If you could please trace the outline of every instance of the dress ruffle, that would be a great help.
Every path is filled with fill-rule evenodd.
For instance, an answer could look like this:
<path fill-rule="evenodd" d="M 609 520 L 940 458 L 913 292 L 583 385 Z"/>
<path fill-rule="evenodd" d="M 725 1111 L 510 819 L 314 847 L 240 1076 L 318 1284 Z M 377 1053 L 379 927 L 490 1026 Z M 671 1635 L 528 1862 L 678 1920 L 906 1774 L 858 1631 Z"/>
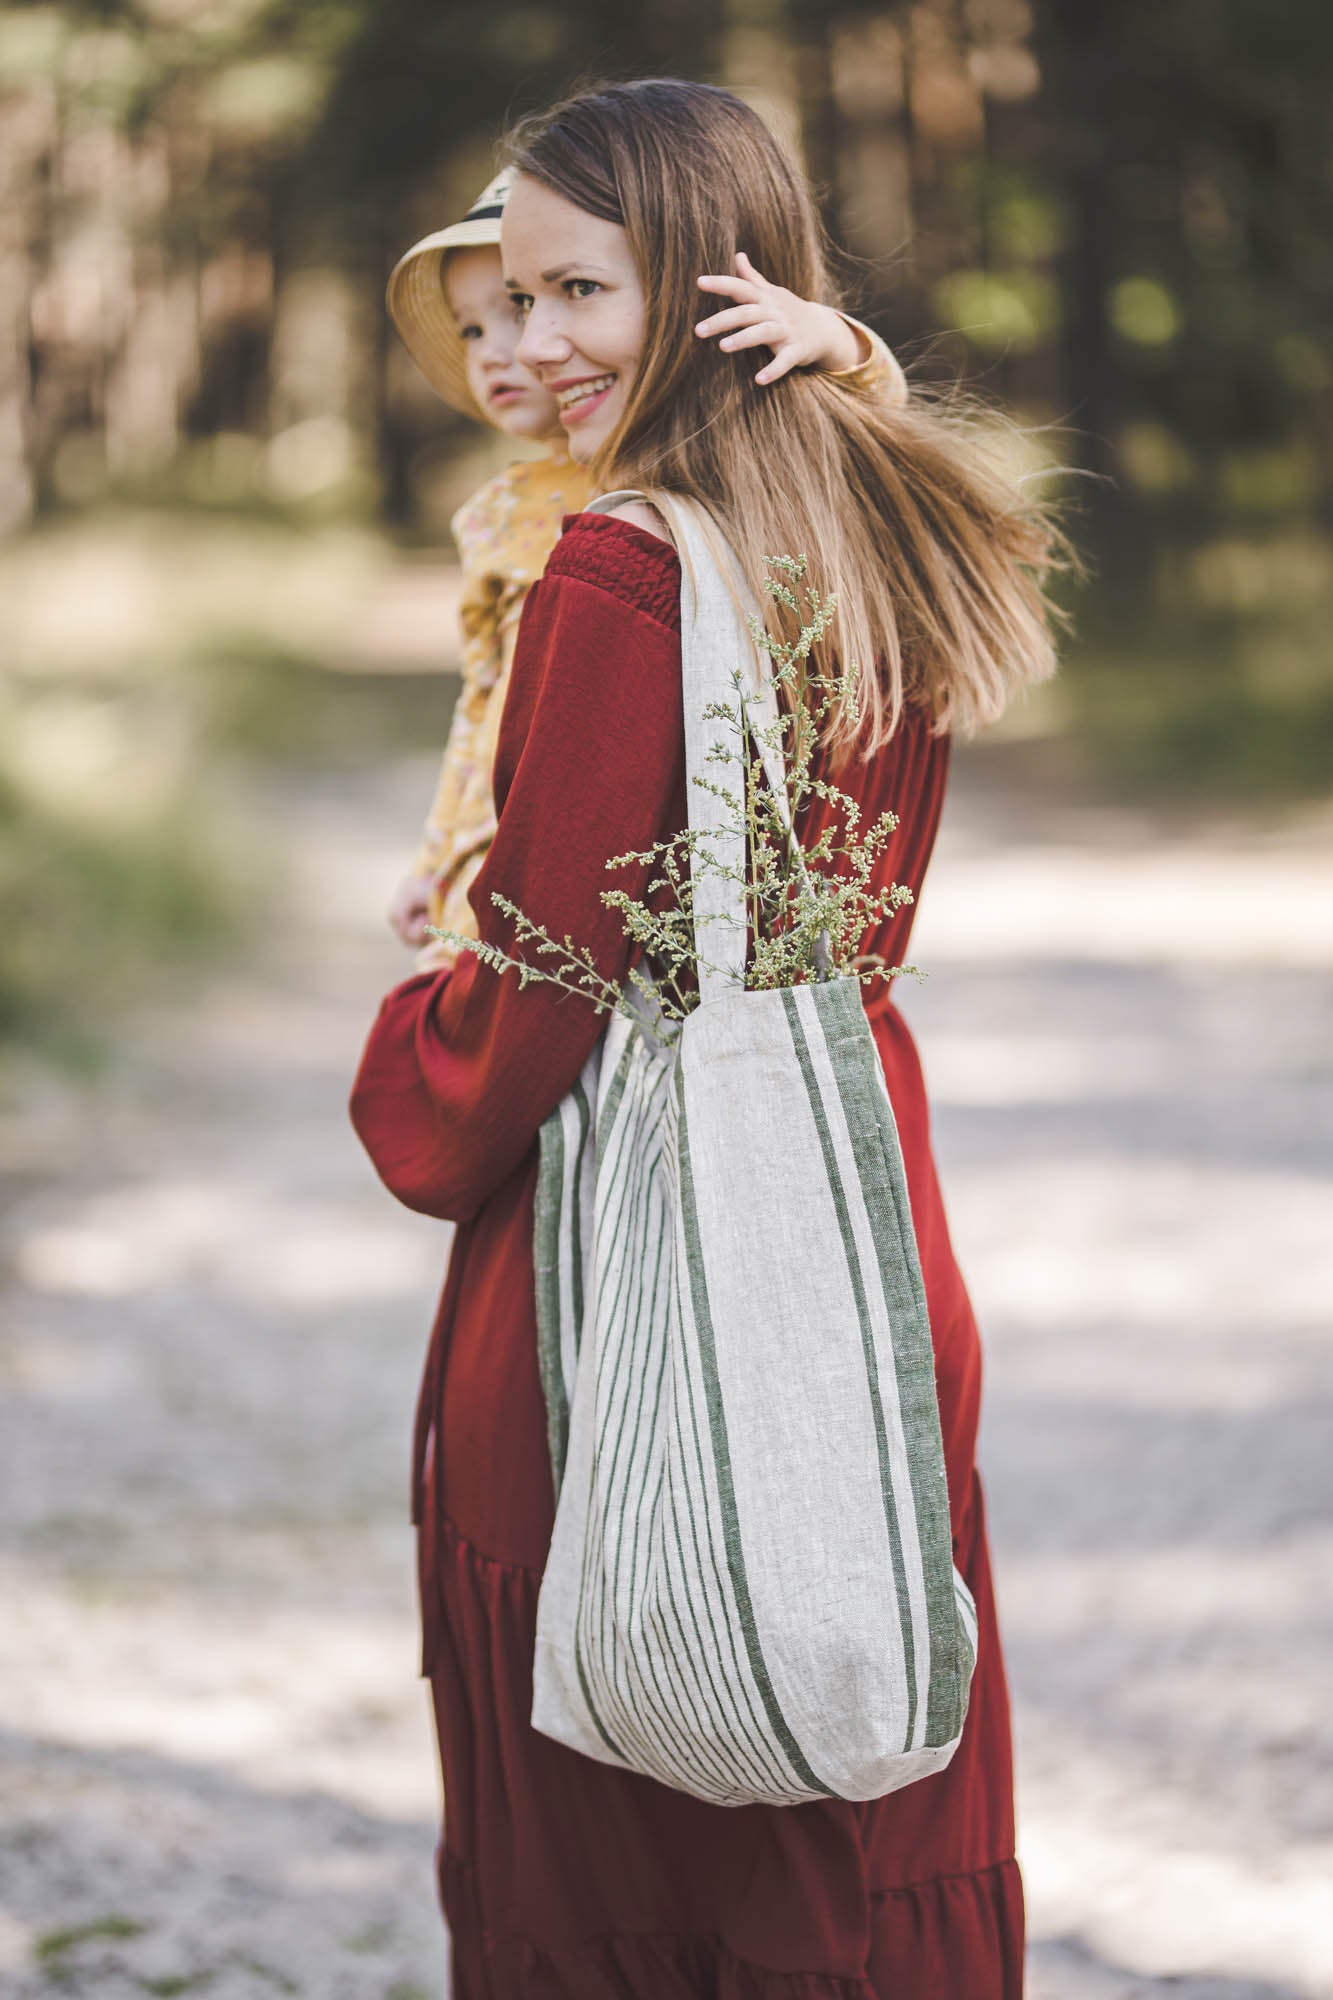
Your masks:
<path fill-rule="evenodd" d="M 1016 1862 L 1008 1861 L 971 1875 L 945 1878 L 895 1891 L 877 1900 L 873 1918 L 869 1977 L 849 1979 L 813 1972 L 781 1972 L 740 1959 L 713 1940 L 665 1935 L 601 1936 L 553 1954 L 515 1937 L 493 1937 L 476 1924 L 476 1889 L 465 1865 L 445 1852 L 440 1865 L 442 1902 L 454 1936 L 454 2000 L 715 2000 L 981 2000 L 1021 2000 L 1024 1900 Z"/>
<path fill-rule="evenodd" d="M 453 2000 L 1021 2000 L 1024 1926 L 1021 1879 L 1012 1857 L 879 1890 L 872 1887 L 885 1850 L 875 1837 L 876 1813 L 921 1809 L 907 1793 L 872 1804 L 724 1811 L 582 1757 L 539 1735 L 530 1726 L 531 1650 L 540 1577 L 533 1569 L 484 1557 L 428 1506 L 422 1584 L 439 1592 L 425 1607 L 431 1644 L 430 1672 L 445 1772 L 446 1828 L 439 1855 L 440 1896 L 452 1937 Z"/>

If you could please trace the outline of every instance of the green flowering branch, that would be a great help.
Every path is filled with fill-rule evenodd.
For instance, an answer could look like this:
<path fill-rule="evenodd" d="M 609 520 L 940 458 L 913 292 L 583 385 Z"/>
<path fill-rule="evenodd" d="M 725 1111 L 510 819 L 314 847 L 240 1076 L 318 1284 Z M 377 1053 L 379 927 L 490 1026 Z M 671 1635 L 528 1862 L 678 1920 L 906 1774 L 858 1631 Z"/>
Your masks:
<path fill-rule="evenodd" d="M 696 933 L 694 885 L 708 873 L 742 885 L 752 947 L 745 975 L 746 989 L 763 990 L 850 976 L 865 984 L 916 971 L 858 951 L 868 929 L 890 919 L 913 899 L 905 885 L 873 886 L 873 878 L 899 819 L 886 810 L 864 828 L 858 801 L 811 769 L 823 727 L 837 708 L 857 720 L 857 666 L 822 674 L 811 666 L 811 655 L 835 622 L 836 600 L 806 583 L 806 557 L 767 558 L 766 595 L 797 628 L 790 639 L 775 638 L 755 615 L 746 618 L 752 637 L 766 658 L 778 695 L 777 719 L 761 724 L 740 671 L 733 674 L 734 702 L 710 703 L 704 715 L 722 731 L 707 760 L 720 766 L 719 776 L 697 774 L 694 781 L 724 804 L 728 833 L 744 832 L 745 869 L 720 862 L 702 831 L 686 830 L 649 848 L 610 858 L 606 868 L 646 870 L 649 878 L 640 897 L 615 887 L 600 892 L 603 905 L 617 911 L 636 958 L 623 985 L 600 974 L 587 947 L 552 935 L 497 891 L 491 900 L 513 925 L 515 955 L 489 943 L 433 927 L 429 934 L 454 948 L 471 952 L 498 972 L 517 970 L 521 987 L 541 981 L 588 998 L 599 1012 L 622 1011 L 666 1041 L 698 1003 L 698 973 L 713 968 Z M 803 848 L 794 829 L 814 798 L 831 808 L 824 832 Z M 756 738 L 786 778 L 780 794 L 768 786 Z"/>

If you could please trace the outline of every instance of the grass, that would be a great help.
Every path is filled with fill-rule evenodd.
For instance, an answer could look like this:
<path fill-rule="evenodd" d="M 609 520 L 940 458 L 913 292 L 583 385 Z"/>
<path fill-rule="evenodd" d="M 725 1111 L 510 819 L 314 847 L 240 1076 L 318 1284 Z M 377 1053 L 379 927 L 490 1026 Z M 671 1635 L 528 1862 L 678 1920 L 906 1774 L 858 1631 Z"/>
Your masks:
<path fill-rule="evenodd" d="M 148 1934 L 152 1926 L 119 1913 L 112 1913 L 78 1925 L 53 1930 L 38 1937 L 33 1946 L 33 1957 L 54 1984 L 64 1986 L 73 1982 L 77 1969 L 70 1961 L 89 1945 L 128 1944 Z M 208 1990 L 228 1967 L 234 1966 L 278 1993 L 298 1994 L 300 1984 L 281 1971 L 255 1958 L 229 1954 L 223 1966 L 178 1973 L 154 1975 L 130 1972 L 118 1960 L 116 1969 L 124 1972 L 143 1993 L 165 2000 Z"/>
<path fill-rule="evenodd" d="M 382 1952 L 392 1944 L 395 1935 L 394 1928 L 390 1923 L 379 1921 L 367 1925 L 363 1930 L 343 1940 L 346 1950 L 359 1954 L 372 1954 Z"/>
<path fill-rule="evenodd" d="M 238 884 L 227 871 L 209 829 L 181 798 L 131 826 L 81 824 L 27 795 L 0 770 L 0 1040 L 21 1041 L 80 1069 L 95 1066 L 103 1045 L 101 1030 L 111 1009 L 144 996 L 170 971 L 222 952 L 243 927 Z"/>
<path fill-rule="evenodd" d="M 295 1979 L 260 1960 L 245 1957 L 232 1960 L 240 1969 L 261 1980 L 280 1993 L 298 1995 L 302 1989 Z"/>
<path fill-rule="evenodd" d="M 1305 525 L 1221 532 L 1192 541 L 1166 526 L 1159 545 L 1127 552 L 1108 545 L 1105 570 L 1074 606 L 1077 636 L 1068 649 L 1060 691 L 1062 722 L 1086 764 L 1120 795 L 1197 804 L 1290 801 L 1329 796 L 1333 763 L 1333 540 Z"/>
<path fill-rule="evenodd" d="M 116 1015 L 177 977 L 243 953 L 274 907 L 282 858 L 264 837 L 262 795 L 289 771 L 343 768 L 444 741 L 453 682 L 443 673 L 382 671 L 364 609 L 396 562 L 390 546 L 367 529 L 336 525 L 299 531 L 279 521 L 141 514 L 59 518 L 0 551 L 0 588 L 8 618 L 0 677 L 0 1041 L 69 1067 L 94 1069 L 114 1045 Z M 439 656 L 448 660 L 449 633 L 440 631 Z"/>
<path fill-rule="evenodd" d="M 1114 794 L 1192 804 L 1228 803 L 1239 806 L 1328 796 L 1333 775 L 1333 659 L 1318 626 L 1297 619 L 1230 621 L 1170 614 L 1154 619 L 1099 616 L 1089 620 L 1066 665 L 1061 698 L 1068 727 L 1090 765 Z M 1332 604 L 1320 620 L 1323 634 L 1333 628 Z"/>
<path fill-rule="evenodd" d="M 113 1913 L 78 1925 L 53 1930 L 39 1936 L 34 1945 L 34 1955 L 38 1963 L 48 1970 L 57 1970 L 70 1955 L 89 1943 L 127 1941 L 144 1935 L 149 1928 L 146 1924 L 123 1915 Z"/>
<path fill-rule="evenodd" d="M 216 641 L 195 665 L 204 735 L 214 754 L 277 765 L 339 767 L 418 748 L 442 747 L 448 723 L 454 683 L 451 677 L 420 674 L 388 675 L 371 667 L 333 672 L 309 654 L 242 634 Z"/>

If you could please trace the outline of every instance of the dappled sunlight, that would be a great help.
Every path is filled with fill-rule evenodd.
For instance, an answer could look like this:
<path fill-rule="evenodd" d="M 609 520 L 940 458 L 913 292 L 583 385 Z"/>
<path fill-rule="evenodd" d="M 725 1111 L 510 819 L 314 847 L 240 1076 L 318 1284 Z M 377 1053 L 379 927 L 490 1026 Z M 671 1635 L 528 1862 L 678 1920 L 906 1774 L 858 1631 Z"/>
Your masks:
<path fill-rule="evenodd" d="M 897 992 L 921 1045 L 952 1229 L 988 1349 L 981 1450 L 1018 1739 L 1020 1852 L 1028 1888 L 1033 2000 L 1123 2000 L 1171 1979 L 1196 2000 L 1322 2000 L 1333 1982 L 1325 1755 L 1327 1659 L 1318 1581 L 1327 1567 L 1328 1326 L 1333 1273 L 1327 1134 L 1333 1107 L 1333 1025 L 1329 997 L 1333 881 L 1327 827 L 1154 837 L 1132 814 L 1088 819 L 1080 842 L 1048 807 L 964 786 L 925 894 L 909 955 L 929 976 Z"/>
<path fill-rule="evenodd" d="M 1083 1947 L 1146 1976 L 1212 1975 L 1289 1982 L 1301 1995 L 1322 1995 L 1333 1970 L 1333 1935 L 1327 1923 L 1327 1884 L 1333 1857 L 1322 1809 L 1320 1772 L 1308 1753 L 1323 1711 L 1323 1660 L 1310 1619 L 1310 1576 L 1322 1557 L 1319 1537 L 1310 1533 L 1252 1552 L 1172 1544 L 1128 1554 L 1006 1556 L 1000 1582 L 1018 1698 L 1020 1846 L 1036 1938 L 1077 1937 Z M 1280 1838 L 1273 1823 L 1280 1816 L 1290 1830 Z"/>
<path fill-rule="evenodd" d="M 1010 1551 L 1004 1565 L 1003 1592 L 1006 1615 L 1022 1624 L 1025 1645 L 1071 1636 L 1091 1651 L 1089 1634 L 1113 1627 L 1137 1645 L 1143 1637 L 1168 1636 L 1173 1652 L 1187 1652 L 1192 1631 L 1247 1627 L 1253 1660 L 1269 1659 L 1283 1631 L 1305 1627 L 1309 1618 L 1311 1581 L 1321 1557 L 1321 1534 L 1309 1528 L 1284 1534 L 1279 1563 L 1266 1548 L 1217 1547 L 1188 1535 L 1133 1549 L 1064 1548 Z M 1146 1711 L 1155 1703 L 1161 1684 L 1156 1672 L 1151 1681 L 1122 1688 L 1122 1700 Z M 1245 1675 L 1212 1666 L 1213 1686 L 1244 1684 Z M 1190 1734 L 1190 1713 L 1176 1717 L 1182 1735 Z M 1201 1707 L 1193 1717 L 1200 1728 L 1211 1726 Z M 1316 1690 L 1312 1681 L 1304 1691 L 1312 1699 Z"/>
<path fill-rule="evenodd" d="M 221 2000 L 256 2000 L 256 1995 L 287 1992 L 423 2000 L 444 1988 L 446 1953 L 431 1895 L 433 1814 L 377 1812 L 308 1785 L 259 1787 L 226 1770 L 145 1750 L 71 1748 L 59 1741 L 10 1732 L 3 1740 L 11 1838 L 0 1900 L 0 1940 L 25 1936 L 51 1983 L 34 1990 L 108 1995 L 205 1991 Z M 42 1914 L 20 1925 L 19 1910 Z"/>
<path fill-rule="evenodd" d="M 0 1906 L 0 1973 L 17 1973 L 28 1961 L 35 1934 L 34 1927 Z"/>
<path fill-rule="evenodd" d="M 992 1106 L 1068 1104 L 1151 1097 L 1169 1080 L 1173 1066 L 1169 1053 L 1151 1036 L 1077 1040 L 1072 1037 L 973 1033 L 936 1033 L 930 1041 L 931 1101 L 939 1105 Z"/>
<path fill-rule="evenodd" d="M 2 1582 L 24 1619 L 0 1636 L 20 1776 L 10 1817 L 55 1842 L 82 1877 L 123 1883 L 79 1920 L 122 1907 L 149 1928 L 113 1949 L 148 1978 L 203 1963 L 223 2000 L 253 2000 L 235 1950 L 333 1992 L 345 1961 L 380 1995 L 438 1958 L 430 1886 L 436 1774 L 418 1664 L 404 1474 L 412 1395 L 447 1250 L 447 1229 L 389 1203 L 345 1124 L 346 1087 L 377 995 L 407 967 L 381 922 L 407 797 L 425 794 L 429 760 L 418 756 L 361 776 L 309 777 L 271 807 L 289 867 L 281 931 L 182 1006 L 165 994 L 134 1031 L 140 1088 L 111 1118 L 70 1121 L 51 1171 L 10 1210 L 1 1455 L 15 1544 Z M 1261 908 L 1279 963 L 1219 962 L 1186 940 L 1219 909 L 1203 890 L 1176 937 L 1160 861 L 1144 848 L 1123 879 L 1105 846 L 1031 839 L 968 786 L 963 768 L 956 833 L 944 840 L 910 954 L 930 975 L 897 994 L 921 1041 L 952 1224 L 989 1353 L 983 1452 L 1017 1720 L 1036 2000 L 1124 2000 L 1137 1982 L 1189 1971 L 1191 2000 L 1237 2000 L 1231 1981 L 1270 1981 L 1272 2000 L 1314 2000 L 1327 1971 L 1317 1920 L 1314 1777 L 1324 1701 L 1310 1587 L 1325 1547 L 1316 1519 L 1321 1351 L 1333 1278 L 1319 1128 L 1331 1085 L 1323 938 L 1286 928 L 1321 860 L 1313 848 L 1231 855 Z M 1171 850 L 1171 883 L 1215 882 L 1222 858 L 1204 842 Z M 51 1901 L 34 1873 L 14 1901 L 26 1919 Z M 244 1885 L 224 1908 L 213 1902 L 218 1871 Z M 210 1923 L 227 1948 L 198 1956 Z"/>
<path fill-rule="evenodd" d="M 210 1603 L 186 1592 L 161 1598 L 129 1583 L 99 1598 L 53 1583 L 38 1564 L 10 1561 L 4 1567 L 5 1596 L 24 1605 L 23 1631 L 0 1637 L 0 1666 L 7 1689 L 6 1727 L 73 1749 L 148 1753 L 227 1773 L 249 1786 L 278 1793 L 316 1788 L 368 1812 L 428 1820 L 436 1808 L 436 1785 L 425 1696 L 414 1675 L 418 1643 L 413 1595 L 404 1564 L 397 1610 L 345 1607 L 336 1602 L 285 1606 L 271 1598 L 238 1601 L 233 1591 Z"/>
<path fill-rule="evenodd" d="M 338 522 L 296 532 L 290 524 L 220 517 L 203 527 L 189 516 L 127 510 L 114 515 L 57 522 L 20 544 L 0 545 L 0 589 L 6 600 L 6 669 L 19 689 L 34 694 L 43 678 L 57 689 L 67 676 L 84 688 L 147 685 L 219 650 L 246 645 L 274 655 L 318 660 L 331 670 L 444 674 L 455 670 L 459 574 L 448 554 L 406 561 L 378 529 Z"/>
<path fill-rule="evenodd" d="M 944 841 L 910 954 L 931 976 L 898 992 L 923 1048 L 953 1229 L 990 1353 L 983 1448 L 1021 1752 L 1023 1834 L 1039 2000 L 1122 2000 L 1138 1976 L 1273 1980 L 1273 1999 L 1315 2000 L 1320 1971 L 1312 1779 L 1323 1697 L 1309 1586 L 1325 1547 L 1315 1518 L 1320 1352 L 1333 1276 L 1317 1128 L 1330 1083 L 1325 976 L 1309 938 L 1239 978 L 1169 938 L 1162 889 L 1117 891 L 1114 940 L 1097 916 L 1116 864 L 1104 849 L 983 835 L 989 806 L 963 778 L 958 833 Z M 345 1093 L 371 1008 L 404 963 L 381 921 L 403 801 L 429 775 L 423 758 L 354 781 L 335 774 L 282 799 L 275 820 L 291 862 L 285 931 L 182 1008 L 165 997 L 137 1033 L 146 1088 L 103 1129 L 71 1126 L 65 1173 L 34 1186 L 8 1217 L 4 1463 L 17 1541 L 3 1581 L 24 1622 L 0 1638 L 15 1727 L 37 1742 L 21 1809 L 100 1870 L 110 1827 L 124 1852 L 125 1905 L 151 1928 L 121 1949 L 151 1971 L 181 1964 L 180 1847 L 197 1856 L 197 1909 L 218 1856 L 245 1885 L 259 1962 L 296 1967 L 276 1941 L 295 1935 L 327 1970 L 350 1937 L 413 1939 L 411 1965 L 434 1946 L 428 1871 L 436 1776 L 417 1658 L 403 1468 L 413 1392 L 448 1232 L 389 1203 L 345 1126 Z M 1286 910 L 1316 861 L 1253 844 L 1242 865 Z M 1004 903 L 1008 853 L 1021 857 L 1023 930 Z M 147 1799 L 169 1834 L 123 1833 Z M 252 2000 L 243 1975 L 222 1965 L 212 1991 Z M 1171 860 L 1177 884 L 1195 879 L 1184 847 Z M 33 1886 L 17 1908 L 50 1907 Z M 1203 843 L 1200 880 L 1219 865 Z"/>
<path fill-rule="evenodd" d="M 1166 1330 L 1172 1322 L 1150 1314 L 1131 1324 L 1121 1297 L 1108 1303 L 1106 1319 L 1096 1318 L 1085 1308 L 1082 1314 L 1053 1311 L 1043 1316 L 1024 1302 L 1020 1318 L 1000 1305 L 1001 1289 L 988 1272 L 973 1276 L 972 1287 L 984 1301 L 993 1395 L 1033 1396 L 1053 1409 L 1075 1405 L 1132 1420 L 1133 1413 L 1154 1411 L 1204 1419 L 1264 1411 L 1279 1413 L 1291 1407 L 1293 1379 L 1305 1373 L 1316 1383 L 1327 1331 L 1315 1307 L 1307 1308 L 1303 1323 L 1268 1327 L 1262 1347 L 1253 1339 L 1254 1313 L 1238 1308 L 1231 1316 L 1202 1314 L 1212 1323 L 1181 1335 Z"/>
<path fill-rule="evenodd" d="M 1020 1856 L 1029 1892 L 1034 1932 L 1039 1937 L 1076 1933 L 1081 1943 L 1142 1978 L 1184 1979 L 1208 1974 L 1287 1983 L 1283 1990 L 1321 2000 L 1333 1979 L 1333 1929 L 1328 1922 L 1328 1883 L 1333 1864 L 1333 1848 L 1327 1846 L 1265 1854 L 1239 1839 L 1230 1851 L 1209 1841 L 1204 1802 L 1158 1794 L 1131 1820 L 1109 1817 L 1107 1805 L 1120 1791 L 1115 1772 L 1093 1766 L 1070 1739 L 1063 1785 L 1048 1780 L 1020 1791 Z"/>
<path fill-rule="evenodd" d="M 86 1338 L 45 1328 L 30 1336 L 23 1324 L 25 1315 L 16 1301 L 11 1303 L 11 1321 L 0 1347 L 0 1381 L 14 1398 L 53 1403 L 69 1398 L 86 1404 L 133 1393 L 139 1377 L 134 1355 L 106 1340 L 91 1349 Z"/>
<path fill-rule="evenodd" d="M 989 1159 L 962 1160 L 949 1174 L 950 1199 L 972 1287 L 989 1311 L 1033 1329 L 1107 1326 L 1126 1330 L 1172 1323 L 1172 1339 L 1186 1350 L 1224 1330 L 1327 1329 L 1328 1300 L 1333 1294 L 1333 1241 L 1328 1230 L 1328 1182 L 1313 1172 L 1261 1171 L 1207 1160 L 1186 1132 L 1179 1156 L 1163 1158 L 1131 1138 L 1120 1153 L 1095 1135 L 1095 1124 L 1074 1134 L 1053 1130 L 1047 1143 L 1008 1159 L 1001 1184 Z M 932 1074 L 930 1040 L 925 1037 L 927 1076 Z"/>
<path fill-rule="evenodd" d="M 1172 847 L 1105 851 L 1055 845 L 1037 848 L 1007 844 L 989 853 L 956 852 L 933 874 L 912 939 L 913 962 L 1035 963 L 1045 959 L 1225 968 L 1326 967 L 1333 964 L 1333 871 L 1328 856 Z"/>
<path fill-rule="evenodd" d="M 442 1268 L 443 1240 L 397 1222 L 387 1205 L 296 1202 L 279 1190 L 227 1180 L 188 1182 L 147 1182 L 94 1196 L 57 1224 L 18 1234 L 12 1253 L 17 1276 L 33 1290 L 109 1300 L 145 1290 L 166 1290 L 188 1278 L 238 1302 L 306 1308 L 417 1295 Z"/>
<path fill-rule="evenodd" d="M 129 513 L 109 520 L 61 523 L 29 542 L 0 553 L 0 575 L 9 608 L 12 663 L 30 676 L 38 672 L 140 678 L 162 660 L 164 652 L 188 655 L 244 629 L 302 653 L 344 652 L 349 622 L 360 616 L 391 556 L 382 539 L 371 530 L 338 526 L 316 535 L 299 535 L 263 522 L 215 520 L 205 537 L 188 519 Z"/>

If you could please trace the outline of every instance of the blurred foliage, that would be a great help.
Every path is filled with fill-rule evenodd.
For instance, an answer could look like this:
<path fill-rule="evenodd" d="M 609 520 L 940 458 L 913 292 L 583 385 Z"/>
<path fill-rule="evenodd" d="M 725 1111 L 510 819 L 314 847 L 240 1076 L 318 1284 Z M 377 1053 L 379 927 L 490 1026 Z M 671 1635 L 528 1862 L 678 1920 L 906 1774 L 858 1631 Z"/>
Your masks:
<path fill-rule="evenodd" d="M 128 513 L 60 517 L 0 553 L 0 590 L 9 608 L 7 673 L 0 677 L 0 1034 L 86 1065 L 108 1053 L 117 1010 L 158 990 L 162 977 L 228 962 L 282 916 L 282 857 L 262 830 L 273 822 L 264 802 L 296 772 L 337 771 L 443 739 L 455 682 L 395 660 L 376 629 L 376 591 L 398 574 L 396 553 L 379 534 L 281 519 L 271 510 L 255 515 Z"/>
<path fill-rule="evenodd" d="M 1185 547 L 1164 546 L 1153 579 L 1151 618 L 1134 592 L 1119 601 L 1106 590 L 1083 604 L 1080 650 L 1073 670 L 1064 677 L 1065 710 L 1089 761 L 1121 792 L 1176 798 L 1187 805 L 1202 798 L 1273 801 L 1326 794 L 1333 765 L 1333 691 L 1329 639 L 1333 626 L 1333 541 L 1309 524 L 1226 535 Z"/>
<path fill-rule="evenodd" d="M 35 492 L 49 501 L 80 485 L 77 453 L 55 464 L 70 435 L 107 428 L 107 411 L 64 405 L 44 427 L 41 392 L 97 330 L 71 328 L 60 251 L 80 230 L 119 228 L 139 265 L 115 274 L 141 309 L 169 266 L 193 286 L 202 351 L 184 371 L 169 458 L 194 437 L 252 441 L 251 485 L 336 491 L 345 479 L 409 524 L 420 504 L 420 447 L 459 428 L 424 396 L 387 335 L 379 300 L 386 271 L 415 232 L 457 212 L 489 171 L 497 132 L 582 77 L 659 70 L 732 80 L 802 138 L 836 235 L 856 256 L 867 309 L 906 347 L 958 328 L 958 361 L 1036 417 L 1067 422 L 1076 459 L 1108 479 L 1096 531 L 1141 546 L 1146 527 L 1198 535 L 1247 515 L 1327 509 L 1333 489 L 1333 276 L 1329 128 L 1333 12 L 1317 0 L 1084 0 L 1076 9 L 1047 0 L 686 0 L 670 11 L 635 0 L 438 5 L 412 0 L 69 0 L 0 10 L 0 105 L 47 104 L 51 117 L 0 128 L 29 217 L 38 302 L 33 344 Z M 318 268 L 349 278 L 350 355 L 293 399 L 291 358 L 275 353 L 288 286 Z M 103 350 L 102 396 L 114 394 L 127 314 L 116 300 Z M 1161 522 L 1162 478 L 1132 446 L 1148 426 L 1163 440 L 1172 506 Z M 99 485 L 92 451 L 81 465 L 86 492 Z M 326 329 L 338 311 L 327 295 L 313 317 Z M 89 147 L 97 133 L 120 135 L 121 149 Z"/>
<path fill-rule="evenodd" d="M 0 765 L 6 933 L 53 909 L 59 944 L 25 941 L 0 1001 L 6 1019 L 71 990 L 90 908 L 125 941 L 124 963 L 218 931 L 229 868 L 203 835 L 207 774 L 249 760 L 371 755 L 416 729 L 430 743 L 444 730 L 438 689 L 359 674 L 343 643 L 350 604 L 388 549 L 443 543 L 451 510 L 506 454 L 433 399 L 392 336 L 381 305 L 387 271 L 415 236 L 458 214 L 490 173 L 499 131 L 584 78 L 665 71 L 732 83 L 802 148 L 860 307 L 926 376 L 961 375 L 1015 407 L 1071 467 L 1075 534 L 1090 559 L 1059 712 L 1111 783 L 1183 798 L 1327 790 L 1333 739 L 1333 8 L 1307 0 L 680 0 L 672 9 L 632 0 L 58 0 L 0 3 L 0 144 L 8 233 L 0 252 L 0 555 L 0 577 L 26 604 L 0 665 L 7 729 Z M 136 826 L 75 816 L 13 746 L 42 740 L 58 777 L 98 701 L 138 718 L 126 739 L 171 770 Z M 43 596 L 62 608 L 48 630 L 30 609 Z M 93 544 L 119 582 L 101 588 Z"/>
<path fill-rule="evenodd" d="M 179 798 L 129 827 L 83 824 L 25 793 L 4 770 L 0 772 L 0 1040 L 15 1039 L 83 1067 L 95 1066 L 108 1051 L 107 1030 L 117 1007 L 152 994 L 164 972 L 214 958 L 237 940 L 242 928 L 240 903 L 226 866 L 199 824 L 194 800 Z"/>

